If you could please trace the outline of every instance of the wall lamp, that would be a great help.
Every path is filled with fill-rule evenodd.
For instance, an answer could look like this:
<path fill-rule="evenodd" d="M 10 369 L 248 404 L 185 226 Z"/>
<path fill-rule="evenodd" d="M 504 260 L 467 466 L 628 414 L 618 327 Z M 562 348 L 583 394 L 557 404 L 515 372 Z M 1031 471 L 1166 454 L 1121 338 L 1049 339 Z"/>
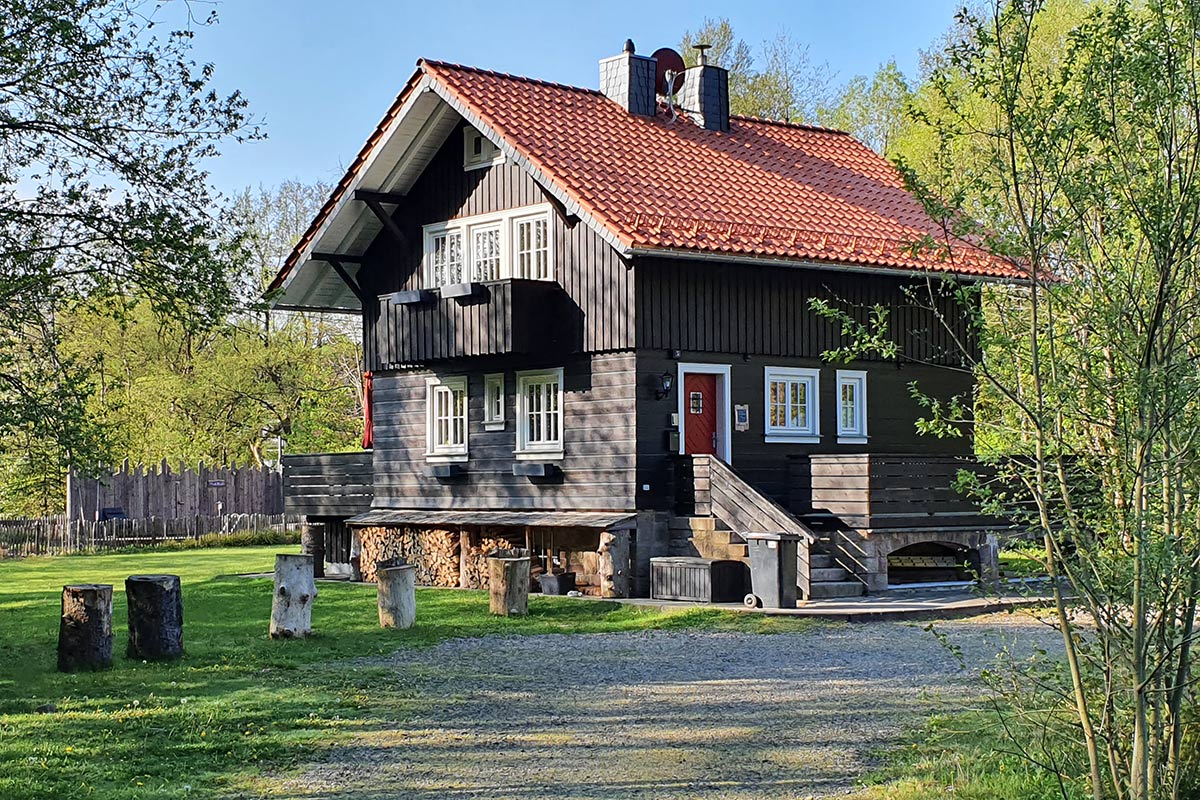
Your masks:
<path fill-rule="evenodd" d="M 659 377 L 659 386 L 655 388 L 655 399 L 661 400 L 669 396 L 672 390 L 674 380 L 674 376 L 667 372 L 663 372 Z"/>

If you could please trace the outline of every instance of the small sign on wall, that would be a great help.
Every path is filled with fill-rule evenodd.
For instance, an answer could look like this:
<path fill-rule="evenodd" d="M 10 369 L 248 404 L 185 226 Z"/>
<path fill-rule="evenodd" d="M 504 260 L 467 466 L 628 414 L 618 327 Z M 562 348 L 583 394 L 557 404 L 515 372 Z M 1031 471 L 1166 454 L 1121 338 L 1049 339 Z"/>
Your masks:
<path fill-rule="evenodd" d="M 739 404 L 734 406 L 734 412 L 735 430 L 741 432 L 749 430 L 749 404 Z"/>

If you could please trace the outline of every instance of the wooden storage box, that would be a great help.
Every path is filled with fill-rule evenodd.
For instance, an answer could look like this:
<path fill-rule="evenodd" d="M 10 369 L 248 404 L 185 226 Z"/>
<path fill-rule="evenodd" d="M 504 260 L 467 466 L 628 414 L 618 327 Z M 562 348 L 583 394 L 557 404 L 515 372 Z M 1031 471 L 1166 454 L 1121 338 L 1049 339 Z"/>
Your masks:
<path fill-rule="evenodd" d="M 743 562 L 735 560 L 720 560 L 695 557 L 660 557 L 651 559 L 651 595 L 652 599 L 677 600 L 706 603 L 741 603 L 747 591 L 747 568 Z"/>

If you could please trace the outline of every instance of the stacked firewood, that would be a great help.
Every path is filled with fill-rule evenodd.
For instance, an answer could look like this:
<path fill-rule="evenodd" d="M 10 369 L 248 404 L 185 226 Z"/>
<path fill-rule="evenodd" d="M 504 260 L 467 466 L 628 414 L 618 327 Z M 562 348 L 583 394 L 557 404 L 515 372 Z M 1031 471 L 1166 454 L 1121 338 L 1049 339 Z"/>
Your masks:
<path fill-rule="evenodd" d="M 458 587 L 460 578 L 459 532 L 443 530 L 382 527 L 373 527 L 360 529 L 361 567 L 364 581 L 376 581 L 376 566 L 379 561 L 401 558 L 416 567 L 416 580 L 418 584 L 430 586 Z"/>
<path fill-rule="evenodd" d="M 518 541 L 517 539 L 473 533 L 466 537 L 466 550 L 464 554 L 462 575 L 464 588 L 474 588 L 485 589 L 489 587 L 487 554 L 493 550 L 521 548 L 525 546 L 523 537 Z"/>

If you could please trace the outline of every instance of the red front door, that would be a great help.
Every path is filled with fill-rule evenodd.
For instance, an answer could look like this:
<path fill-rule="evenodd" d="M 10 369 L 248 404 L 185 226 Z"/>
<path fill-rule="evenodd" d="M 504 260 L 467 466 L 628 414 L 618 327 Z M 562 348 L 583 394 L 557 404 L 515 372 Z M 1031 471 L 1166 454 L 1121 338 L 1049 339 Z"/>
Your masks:
<path fill-rule="evenodd" d="M 704 374 L 684 373 L 684 449 L 687 454 L 718 454 L 717 430 L 718 408 L 716 375 Z"/>

